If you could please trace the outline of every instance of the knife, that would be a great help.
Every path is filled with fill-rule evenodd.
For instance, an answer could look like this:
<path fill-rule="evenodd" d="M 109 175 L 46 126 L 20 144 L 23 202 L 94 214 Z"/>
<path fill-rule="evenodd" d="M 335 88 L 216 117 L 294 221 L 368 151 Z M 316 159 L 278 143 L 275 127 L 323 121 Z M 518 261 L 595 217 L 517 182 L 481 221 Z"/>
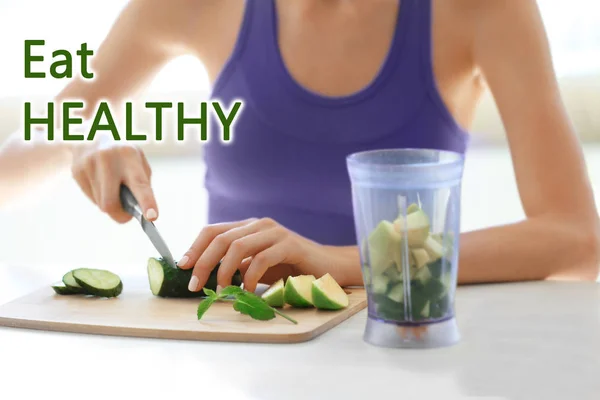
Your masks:
<path fill-rule="evenodd" d="M 134 217 L 140 224 L 143 230 L 146 234 L 163 259 L 174 268 L 177 268 L 173 257 L 168 247 L 162 238 L 153 222 L 149 221 L 145 218 L 137 200 L 129 188 L 125 185 L 121 183 L 120 190 L 120 200 L 125 211 Z"/>

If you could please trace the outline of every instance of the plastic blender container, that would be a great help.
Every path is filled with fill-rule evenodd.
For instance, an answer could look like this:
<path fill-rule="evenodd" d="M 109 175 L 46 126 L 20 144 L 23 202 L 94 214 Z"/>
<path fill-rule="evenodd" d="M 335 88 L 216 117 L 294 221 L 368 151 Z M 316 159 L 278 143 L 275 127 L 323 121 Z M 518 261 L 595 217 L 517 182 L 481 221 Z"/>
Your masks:
<path fill-rule="evenodd" d="M 425 149 L 390 149 L 368 151 L 352 154 L 347 157 L 347 168 L 351 180 L 355 226 L 359 246 L 363 277 L 368 299 L 368 317 L 363 339 L 374 345 L 388 347 L 427 348 L 453 345 L 461 339 L 455 318 L 454 302 L 457 283 L 460 223 L 461 186 L 464 166 L 464 157 L 462 153 Z"/>

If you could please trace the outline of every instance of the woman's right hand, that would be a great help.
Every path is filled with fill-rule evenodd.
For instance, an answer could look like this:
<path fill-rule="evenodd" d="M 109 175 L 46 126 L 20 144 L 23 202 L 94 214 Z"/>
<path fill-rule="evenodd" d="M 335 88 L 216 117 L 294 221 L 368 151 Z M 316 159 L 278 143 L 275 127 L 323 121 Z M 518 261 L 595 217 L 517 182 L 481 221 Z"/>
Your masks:
<path fill-rule="evenodd" d="M 119 223 L 124 223 L 132 219 L 131 215 L 125 212 L 120 201 L 120 186 L 122 182 L 129 187 L 140 205 L 142 211 L 148 220 L 153 221 L 158 218 L 158 209 L 151 185 L 151 169 L 142 150 L 136 146 L 125 143 L 97 140 L 88 145 L 77 145 L 72 148 L 72 161 L 71 170 L 74 178 L 87 197 L 114 220 Z"/>

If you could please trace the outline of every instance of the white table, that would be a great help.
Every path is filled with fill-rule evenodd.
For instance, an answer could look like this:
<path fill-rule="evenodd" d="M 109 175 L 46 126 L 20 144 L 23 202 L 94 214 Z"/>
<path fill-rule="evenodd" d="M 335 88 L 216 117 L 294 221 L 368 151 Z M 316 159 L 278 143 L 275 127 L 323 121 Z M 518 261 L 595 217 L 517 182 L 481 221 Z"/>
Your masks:
<path fill-rule="evenodd" d="M 119 400 L 131 392 L 133 399 L 217 399 L 338 400 L 369 399 L 451 399 L 474 398 L 524 400 L 583 400 L 600 398 L 600 289 L 596 284 L 542 283 L 460 288 L 456 308 L 464 341 L 455 347 L 429 351 L 402 351 L 376 348 L 361 341 L 366 316 L 363 312 L 311 342 L 295 345 L 271 345 L 185 342 L 76 335 L 0 328 L 0 400 L 41 399 L 63 399 L 74 392 L 79 399 Z M 67 270 L 77 266 L 106 267 L 124 274 L 144 271 L 146 259 L 154 250 L 135 224 L 117 225 L 96 211 L 70 180 L 19 203 L 15 208 L 0 211 L 0 303 L 6 302 L 59 278 Z M 472 152 L 466 164 L 463 201 L 463 229 L 467 230 L 520 219 L 522 215 L 508 153 L 504 148 Z M 185 251 L 205 221 L 202 185 L 203 167 L 196 160 L 186 161 L 153 160 L 154 180 L 161 211 L 160 230 L 178 256 Z M 586 152 L 589 170 L 596 194 L 600 193 L 600 147 L 588 146 Z"/>
<path fill-rule="evenodd" d="M 0 328 L 0 399 L 64 399 L 65 393 L 76 394 L 76 398 L 109 399 L 133 398 L 138 399 L 327 399 L 454 399 L 473 398 L 522 400 L 549 399 L 598 399 L 600 388 L 600 286 L 595 283 L 538 282 L 534 283 L 461 287 L 457 299 L 458 319 L 463 338 L 460 344 L 447 348 L 428 350 L 401 350 L 378 348 L 362 342 L 362 334 L 366 316 L 365 311 L 312 341 L 290 345 L 278 345 L 157 340 L 58 333 Z M 31 274 L 28 270 L 0 265 L 0 301 L 4 302 L 28 292 L 46 283 L 42 276 Z"/>

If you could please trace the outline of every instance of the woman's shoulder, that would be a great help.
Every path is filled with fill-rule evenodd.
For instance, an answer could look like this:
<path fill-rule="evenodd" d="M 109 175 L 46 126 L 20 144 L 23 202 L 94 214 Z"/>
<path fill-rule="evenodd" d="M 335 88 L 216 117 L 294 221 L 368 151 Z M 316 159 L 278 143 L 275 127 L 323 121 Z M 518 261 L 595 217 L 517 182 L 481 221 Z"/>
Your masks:
<path fill-rule="evenodd" d="M 141 39 L 150 44 L 156 46 L 173 47 L 183 51 L 198 54 L 205 53 L 205 49 L 212 46 L 227 29 L 231 29 L 232 20 L 237 15 L 241 15 L 244 8 L 244 0 L 134 0 L 128 4 L 122 13 L 128 12 L 136 15 L 135 21 L 136 29 L 142 33 Z"/>

